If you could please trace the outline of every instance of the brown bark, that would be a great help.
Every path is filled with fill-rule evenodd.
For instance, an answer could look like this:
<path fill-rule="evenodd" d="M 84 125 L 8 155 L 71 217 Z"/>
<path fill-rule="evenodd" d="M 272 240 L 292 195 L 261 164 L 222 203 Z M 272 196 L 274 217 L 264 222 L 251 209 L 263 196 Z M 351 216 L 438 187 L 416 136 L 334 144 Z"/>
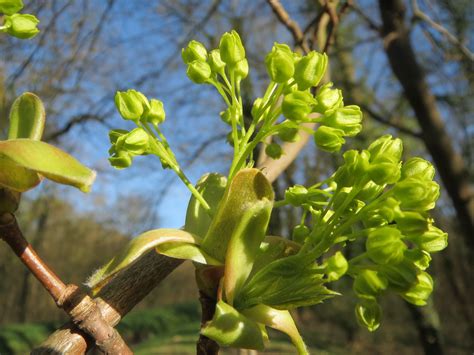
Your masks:
<path fill-rule="evenodd" d="M 468 178 L 468 172 L 460 155 L 455 151 L 451 139 L 447 133 L 434 97 L 429 88 L 422 67 L 418 63 L 409 38 L 409 31 L 404 22 L 404 17 L 406 9 L 402 0 L 380 0 L 379 4 L 383 25 L 384 47 L 393 72 L 399 81 L 422 129 L 422 138 L 440 174 L 443 183 L 452 201 L 458 217 L 459 223 L 468 246 L 474 251 L 474 202 L 473 193 Z"/>
<path fill-rule="evenodd" d="M 215 312 L 216 304 L 216 300 L 211 298 L 203 292 L 201 290 L 199 293 L 199 298 L 201 306 L 202 313 L 201 320 L 201 327 L 205 325 L 209 321 L 213 318 Z M 219 346 L 216 342 L 201 334 L 196 345 L 196 351 L 197 355 L 217 355 L 219 352 Z"/>

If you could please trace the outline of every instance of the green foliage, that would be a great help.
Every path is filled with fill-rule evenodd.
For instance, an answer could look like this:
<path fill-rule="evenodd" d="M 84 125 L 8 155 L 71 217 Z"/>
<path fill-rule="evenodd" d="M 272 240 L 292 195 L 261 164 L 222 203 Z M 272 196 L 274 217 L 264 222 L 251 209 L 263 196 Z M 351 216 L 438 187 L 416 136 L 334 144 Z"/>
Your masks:
<path fill-rule="evenodd" d="M 4 13 L 4 21 L 3 25 L 0 25 L 0 32 L 4 32 L 12 36 L 22 39 L 29 39 L 35 37 L 39 33 L 39 29 L 37 27 L 40 21 L 33 15 L 27 14 L 21 14 L 17 13 L 24 7 L 22 0 L 0 0 L 0 14 Z"/>

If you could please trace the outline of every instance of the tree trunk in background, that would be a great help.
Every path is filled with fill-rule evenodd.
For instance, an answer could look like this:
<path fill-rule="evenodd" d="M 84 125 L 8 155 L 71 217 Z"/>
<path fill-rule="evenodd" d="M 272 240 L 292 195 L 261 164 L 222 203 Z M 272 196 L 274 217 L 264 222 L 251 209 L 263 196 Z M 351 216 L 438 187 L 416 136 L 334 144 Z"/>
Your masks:
<path fill-rule="evenodd" d="M 426 82 L 422 68 L 417 61 L 409 37 L 409 31 L 404 22 L 404 17 L 406 10 L 403 0 L 379 0 L 380 11 L 383 24 L 384 47 L 392 69 L 403 88 L 405 95 L 411 106 L 422 129 L 422 138 L 440 174 L 443 183 L 451 199 L 456 212 L 461 230 L 467 246 L 474 252 L 474 235 L 473 231 L 474 199 L 469 183 L 468 172 L 462 158 L 455 150 L 447 133 L 436 103 L 435 99 Z"/>
<path fill-rule="evenodd" d="M 439 319 L 436 311 L 430 301 L 426 307 L 418 307 L 408 303 L 406 303 L 412 317 L 418 329 L 420 342 L 426 355 L 443 355 L 442 341 L 439 328 Z"/>

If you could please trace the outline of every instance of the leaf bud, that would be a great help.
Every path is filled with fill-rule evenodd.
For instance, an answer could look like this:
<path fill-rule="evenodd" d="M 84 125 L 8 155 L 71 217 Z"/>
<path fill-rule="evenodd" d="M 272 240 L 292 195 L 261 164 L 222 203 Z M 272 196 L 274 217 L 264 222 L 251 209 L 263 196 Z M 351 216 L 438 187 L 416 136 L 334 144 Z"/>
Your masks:
<path fill-rule="evenodd" d="M 119 151 L 113 156 L 108 159 L 112 166 L 117 169 L 123 169 L 129 167 L 132 163 L 132 156 L 129 152 L 125 151 Z"/>
<path fill-rule="evenodd" d="M 334 255 L 327 259 L 326 264 L 326 271 L 327 277 L 329 282 L 335 281 L 339 279 L 347 272 L 348 268 L 348 263 L 346 259 L 342 253 L 339 251 L 334 254 Z"/>
<path fill-rule="evenodd" d="M 33 15 L 27 14 L 16 14 L 16 13 L 10 16 L 5 16 L 4 26 L 7 33 L 15 37 L 22 39 L 28 39 L 32 38 L 38 34 L 40 29 L 36 28 L 40 21 Z"/>
<path fill-rule="evenodd" d="M 359 324 L 367 328 L 371 332 L 375 331 L 380 326 L 380 322 L 382 317 L 382 311 L 379 305 L 376 300 L 364 300 L 356 304 L 355 310 L 356 318 Z"/>
<path fill-rule="evenodd" d="M 211 76 L 212 72 L 210 67 L 208 63 L 206 62 L 199 61 L 195 60 L 188 65 L 187 71 L 187 75 L 194 83 L 201 84 L 206 83 Z"/>
<path fill-rule="evenodd" d="M 422 306 L 426 305 L 427 301 L 433 290 L 434 282 L 430 275 L 426 271 L 421 271 L 417 276 L 416 283 L 407 291 L 402 294 L 402 297 L 408 302 L 417 306 Z"/>
<path fill-rule="evenodd" d="M 429 222 L 426 214 L 421 213 L 413 211 L 401 211 L 396 214 L 394 219 L 397 224 L 397 228 L 405 235 L 408 236 L 417 235 L 421 234 L 427 230 Z"/>
<path fill-rule="evenodd" d="M 6 15 L 12 15 L 20 11 L 24 6 L 22 0 L 0 0 L 0 13 L 2 13 Z"/>
<path fill-rule="evenodd" d="M 282 156 L 283 152 L 283 151 L 280 145 L 276 143 L 271 143 L 266 146 L 265 151 L 266 155 L 275 160 L 279 159 Z"/>
<path fill-rule="evenodd" d="M 370 258 L 371 259 L 378 264 L 387 264 L 401 261 L 403 258 L 403 253 L 407 248 L 405 244 L 402 240 L 402 235 L 400 231 L 393 227 L 383 227 L 369 233 L 366 243 L 367 252 Z"/>
<path fill-rule="evenodd" d="M 305 186 L 299 185 L 294 185 L 286 190 L 285 193 L 285 200 L 289 203 L 294 206 L 300 206 L 306 202 L 308 197 L 308 191 Z"/>
<path fill-rule="evenodd" d="M 127 120 L 139 120 L 145 110 L 149 105 L 147 98 L 141 93 L 132 89 L 130 89 L 125 92 L 118 91 L 115 96 L 115 104 L 117 109 L 122 117 Z"/>
<path fill-rule="evenodd" d="M 292 235 L 293 242 L 294 241 L 298 243 L 303 244 L 306 238 L 307 237 L 308 237 L 310 233 L 310 229 L 306 226 L 302 224 L 301 225 L 297 225 L 293 230 Z"/>
<path fill-rule="evenodd" d="M 295 69 L 293 53 L 288 45 L 284 44 L 275 43 L 271 51 L 267 55 L 265 59 L 265 63 L 267 71 L 272 81 L 279 83 L 286 83 L 289 79 L 293 77 Z"/>
<path fill-rule="evenodd" d="M 356 277 L 354 281 L 353 288 L 355 292 L 360 298 L 369 299 L 374 299 L 382 292 L 387 288 L 388 284 L 387 279 L 382 275 L 376 271 L 372 270 L 365 269 L 360 272 Z"/>
<path fill-rule="evenodd" d="M 146 108 L 142 118 L 145 122 L 148 122 L 156 126 L 161 123 L 164 122 L 165 118 L 165 113 L 164 109 L 163 102 L 157 99 L 151 99 L 149 103 L 149 107 Z"/>
<path fill-rule="evenodd" d="M 428 268 L 431 261 L 431 257 L 429 253 L 423 250 L 417 249 L 410 249 L 405 251 L 405 258 L 413 263 L 417 268 L 421 270 L 425 270 Z"/>
<path fill-rule="evenodd" d="M 393 139 L 391 135 L 384 135 L 373 142 L 368 148 L 370 155 L 370 162 L 390 162 L 395 164 L 399 164 L 403 150 L 403 144 L 400 138 Z"/>
<path fill-rule="evenodd" d="M 317 103 L 318 104 L 314 107 L 314 111 L 323 114 L 330 109 L 338 108 L 343 106 L 343 102 L 342 91 L 337 89 L 332 89 L 333 83 L 331 82 L 322 86 L 318 93 L 316 97 Z"/>
<path fill-rule="evenodd" d="M 358 106 L 354 105 L 337 108 L 327 111 L 323 118 L 323 123 L 321 124 L 328 126 L 339 129 L 343 131 L 345 136 L 349 136 L 351 137 L 357 135 L 361 131 L 362 127 L 361 123 L 362 119 L 362 112 Z"/>
<path fill-rule="evenodd" d="M 429 181 L 433 180 L 435 174 L 435 170 L 432 164 L 428 161 L 424 159 L 417 157 L 413 157 L 408 160 L 403 164 L 401 172 L 401 178 L 404 179 L 411 177 L 416 177 L 422 180 L 429 180 Z"/>
<path fill-rule="evenodd" d="M 203 62 L 207 60 L 207 51 L 204 45 L 196 40 L 193 40 L 188 43 L 187 47 L 183 48 L 181 53 L 183 61 L 185 64 L 189 64 L 196 60 L 199 61 L 203 61 Z"/>
<path fill-rule="evenodd" d="M 227 65 L 233 66 L 245 58 L 245 49 L 238 34 L 235 30 L 230 31 L 232 32 L 227 32 L 222 35 L 220 42 L 219 47 L 221 58 Z"/>
<path fill-rule="evenodd" d="M 298 128 L 285 127 L 281 127 L 281 128 L 278 132 L 278 136 L 282 141 L 287 142 L 295 142 L 299 140 Z"/>
<path fill-rule="evenodd" d="M 290 120 L 296 122 L 300 122 L 307 118 L 308 114 L 311 113 L 311 105 L 315 103 L 315 100 L 309 92 L 295 91 L 285 96 L 282 103 L 282 112 L 285 117 Z"/>
<path fill-rule="evenodd" d="M 336 152 L 340 150 L 342 146 L 345 142 L 344 138 L 342 137 L 344 133 L 342 130 L 326 126 L 320 126 L 314 134 L 314 139 L 317 146 L 321 149 L 328 152 Z"/>
<path fill-rule="evenodd" d="M 415 177 L 411 177 L 404 180 L 399 181 L 394 185 L 393 192 L 396 198 L 401 201 L 400 208 L 405 209 L 423 211 L 430 210 L 434 208 L 440 193 L 439 189 L 440 189 L 439 185 L 433 181 L 421 181 Z"/>
<path fill-rule="evenodd" d="M 444 232 L 440 229 L 432 225 L 429 225 L 428 230 L 423 233 L 409 238 L 412 242 L 416 244 L 419 248 L 427 252 L 431 253 L 440 251 L 446 248 L 448 244 L 448 234 Z"/>
<path fill-rule="evenodd" d="M 295 69 L 294 78 L 298 86 L 298 90 L 305 90 L 309 88 L 317 85 L 321 80 L 325 72 L 327 67 L 328 61 L 327 55 L 312 51 L 297 61 L 295 65 Z"/>
<path fill-rule="evenodd" d="M 225 72 L 224 73 L 225 65 L 226 65 L 222 60 L 220 55 L 220 51 L 218 49 L 214 49 L 209 53 L 208 62 L 211 68 L 212 72 L 220 74 L 222 76 L 224 76 Z"/>

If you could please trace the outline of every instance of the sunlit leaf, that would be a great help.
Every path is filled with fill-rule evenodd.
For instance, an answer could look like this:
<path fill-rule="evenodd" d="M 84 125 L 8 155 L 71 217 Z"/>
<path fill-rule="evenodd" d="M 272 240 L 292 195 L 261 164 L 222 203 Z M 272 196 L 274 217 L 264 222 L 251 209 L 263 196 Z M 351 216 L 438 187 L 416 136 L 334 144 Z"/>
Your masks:
<path fill-rule="evenodd" d="M 73 186 L 78 188 L 84 192 L 88 192 L 95 178 L 95 172 L 86 167 L 73 157 L 61 150 L 53 146 L 43 142 L 29 139 L 12 139 L 14 140 L 0 141 L 0 157 L 5 157 L 12 161 L 19 166 L 36 172 L 53 181 L 59 183 Z"/>
<path fill-rule="evenodd" d="M 43 134 L 45 122 L 45 110 L 42 102 L 39 97 L 32 93 L 27 92 L 19 96 L 13 103 L 10 112 L 10 122 L 8 134 L 8 139 L 28 138 L 34 140 L 40 140 Z"/>
<path fill-rule="evenodd" d="M 0 186 L 16 191 L 20 192 L 24 192 L 38 185 L 41 181 L 41 177 L 35 172 L 25 168 L 16 164 L 11 160 L 5 156 L 1 155 L 1 150 L 0 153 Z"/>
<path fill-rule="evenodd" d="M 186 243 L 171 242 L 158 245 L 155 249 L 159 253 L 172 258 L 191 260 L 198 263 L 202 264 L 211 265 L 221 265 L 223 264 L 213 258 L 203 251 L 201 249 L 198 245 L 194 244 Z"/>

